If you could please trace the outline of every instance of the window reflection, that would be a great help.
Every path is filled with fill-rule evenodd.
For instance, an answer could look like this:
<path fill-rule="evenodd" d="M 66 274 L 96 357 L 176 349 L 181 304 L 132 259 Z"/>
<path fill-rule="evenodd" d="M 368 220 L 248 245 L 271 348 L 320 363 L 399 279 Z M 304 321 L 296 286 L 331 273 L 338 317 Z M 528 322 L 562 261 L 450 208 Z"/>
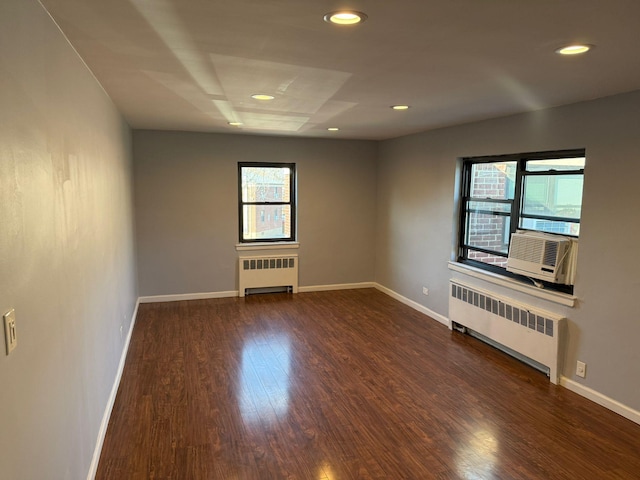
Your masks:
<path fill-rule="evenodd" d="M 466 480 L 486 480 L 494 478 L 494 467 L 496 466 L 498 450 L 498 441 L 490 430 L 480 429 L 469 436 L 466 443 L 461 446 L 456 455 L 456 468 L 460 477 Z"/>
<path fill-rule="evenodd" d="M 325 462 L 320 466 L 318 476 L 318 480 L 337 480 L 337 477 L 333 471 L 332 467 L 331 466 L 328 462 Z"/>
<path fill-rule="evenodd" d="M 245 422 L 255 422 L 260 420 L 268 422 L 273 422 L 287 413 L 289 401 L 290 363 L 290 340 L 286 334 L 272 334 L 253 338 L 247 341 L 243 348 L 240 375 L 240 393 L 239 404 L 242 417 Z"/>

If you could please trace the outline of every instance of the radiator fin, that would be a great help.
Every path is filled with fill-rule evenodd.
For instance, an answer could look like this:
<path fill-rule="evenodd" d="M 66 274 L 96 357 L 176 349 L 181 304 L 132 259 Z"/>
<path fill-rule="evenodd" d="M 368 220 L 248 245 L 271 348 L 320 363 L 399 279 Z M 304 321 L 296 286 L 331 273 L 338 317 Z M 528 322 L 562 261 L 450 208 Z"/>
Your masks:
<path fill-rule="evenodd" d="M 249 259 L 251 260 L 243 259 L 242 262 L 242 270 L 251 270 L 291 268 L 295 268 L 295 258 L 262 258 L 260 259 Z"/>
<path fill-rule="evenodd" d="M 297 255 L 268 255 L 270 256 L 239 257 L 239 281 L 238 290 L 239 296 L 244 297 L 248 289 L 263 289 L 279 287 L 283 287 L 290 288 L 293 293 L 297 293 L 298 289 L 298 268 Z"/>
<path fill-rule="evenodd" d="M 489 311 L 508 321 L 512 321 L 516 323 L 549 336 L 553 336 L 553 320 L 509 304 L 504 303 L 500 300 L 476 292 L 471 289 L 457 285 L 452 283 L 452 297 L 459 299 L 479 308 Z"/>

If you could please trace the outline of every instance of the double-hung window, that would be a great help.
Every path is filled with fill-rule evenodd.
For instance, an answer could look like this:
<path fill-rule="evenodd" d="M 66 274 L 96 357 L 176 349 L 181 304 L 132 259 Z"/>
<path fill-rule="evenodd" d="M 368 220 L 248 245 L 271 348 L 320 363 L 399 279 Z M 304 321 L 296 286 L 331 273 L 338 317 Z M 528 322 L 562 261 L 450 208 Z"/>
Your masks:
<path fill-rule="evenodd" d="M 499 272 L 505 272 L 511 235 L 517 230 L 530 230 L 579 237 L 585 155 L 585 150 L 560 151 L 486 157 L 463 158 L 462 185 L 462 198 L 458 260 L 482 268 Z"/>
<path fill-rule="evenodd" d="M 289 163 L 241 163 L 238 166 L 239 216 L 239 239 L 241 243 L 258 242 L 295 241 L 296 224 L 295 164 Z"/>

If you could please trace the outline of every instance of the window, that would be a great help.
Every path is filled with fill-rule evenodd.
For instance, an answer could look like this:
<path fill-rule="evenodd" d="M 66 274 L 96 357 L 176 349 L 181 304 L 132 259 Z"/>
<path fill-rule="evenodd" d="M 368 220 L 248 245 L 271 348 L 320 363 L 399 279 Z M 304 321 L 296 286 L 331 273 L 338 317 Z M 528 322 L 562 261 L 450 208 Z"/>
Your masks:
<path fill-rule="evenodd" d="M 462 201 L 460 221 L 459 260 L 485 269 L 506 273 L 506 267 L 510 237 L 518 228 L 579 237 L 585 156 L 585 150 L 570 151 L 548 152 L 488 157 L 472 157 L 463 160 L 462 188 Z"/>
<path fill-rule="evenodd" d="M 239 238 L 241 243 L 250 242 L 291 241 L 295 240 L 295 164 L 283 163 L 238 163 L 239 196 Z"/>

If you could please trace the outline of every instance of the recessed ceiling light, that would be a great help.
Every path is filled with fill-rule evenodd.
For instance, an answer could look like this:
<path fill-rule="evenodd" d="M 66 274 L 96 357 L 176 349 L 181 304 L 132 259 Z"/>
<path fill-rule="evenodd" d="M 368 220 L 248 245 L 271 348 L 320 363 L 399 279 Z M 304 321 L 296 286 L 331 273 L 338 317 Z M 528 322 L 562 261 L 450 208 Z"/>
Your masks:
<path fill-rule="evenodd" d="M 275 97 L 271 95 L 265 94 L 254 94 L 250 97 L 256 100 L 266 101 L 273 100 Z"/>
<path fill-rule="evenodd" d="M 352 25 L 364 22 L 368 18 L 367 15 L 361 12 L 350 10 L 341 10 L 327 13 L 324 17 L 324 20 L 329 23 L 340 25 Z"/>
<path fill-rule="evenodd" d="M 593 47 L 592 45 L 582 44 L 576 44 L 574 45 L 570 45 L 556 49 L 556 53 L 563 55 L 575 55 L 585 53 L 592 49 Z"/>
<path fill-rule="evenodd" d="M 390 107 L 395 110 L 406 110 L 410 108 L 410 106 L 408 105 L 394 105 Z"/>
<path fill-rule="evenodd" d="M 339 128 L 335 127 L 330 127 L 326 129 L 329 131 L 339 131 Z"/>
<path fill-rule="evenodd" d="M 244 124 L 241 122 L 228 122 L 228 125 L 233 126 L 241 126 Z"/>

